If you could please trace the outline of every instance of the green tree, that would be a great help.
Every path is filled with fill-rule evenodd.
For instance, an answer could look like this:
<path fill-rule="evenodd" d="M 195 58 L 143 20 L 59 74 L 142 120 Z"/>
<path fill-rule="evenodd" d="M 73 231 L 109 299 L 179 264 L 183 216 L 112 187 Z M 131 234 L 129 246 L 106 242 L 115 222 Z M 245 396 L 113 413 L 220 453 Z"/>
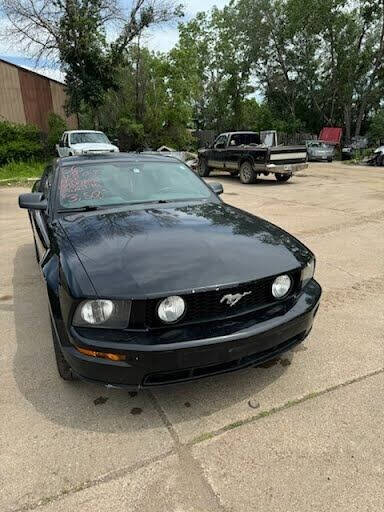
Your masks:
<path fill-rule="evenodd" d="M 0 0 L 0 5 L 10 22 L 9 35 L 17 40 L 25 48 L 39 56 L 54 55 L 59 58 L 63 70 L 66 74 L 66 81 L 69 97 L 68 108 L 69 112 L 78 112 L 83 105 L 89 106 L 95 112 L 94 125 L 98 124 L 96 112 L 103 102 L 105 93 L 118 87 L 117 72 L 127 48 L 149 27 L 155 24 L 169 21 L 182 15 L 181 5 L 175 4 L 169 0 L 132 0 L 130 7 L 120 6 L 116 0 L 27 0 Z M 111 34 L 116 34 L 115 38 L 111 40 Z"/>
<path fill-rule="evenodd" d="M 369 129 L 369 136 L 372 143 L 377 145 L 381 144 L 384 139 L 384 110 L 379 110 L 373 117 L 370 124 Z"/>
<path fill-rule="evenodd" d="M 55 154 L 55 150 L 56 144 L 58 144 L 63 132 L 67 130 L 67 125 L 65 120 L 59 115 L 55 113 L 50 113 L 48 116 L 48 129 L 47 140 L 46 145 L 47 143 L 47 152 L 51 154 Z"/>

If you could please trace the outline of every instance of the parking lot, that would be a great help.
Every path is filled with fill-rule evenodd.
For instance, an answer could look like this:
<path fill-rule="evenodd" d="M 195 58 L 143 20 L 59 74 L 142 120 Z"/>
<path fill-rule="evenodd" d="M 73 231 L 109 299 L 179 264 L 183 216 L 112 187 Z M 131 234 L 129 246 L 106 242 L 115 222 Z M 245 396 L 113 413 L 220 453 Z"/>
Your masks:
<path fill-rule="evenodd" d="M 237 179 L 219 174 L 209 180 L 224 183 L 224 201 L 267 219 L 300 238 L 317 255 L 317 278 L 325 292 L 313 332 L 301 347 L 263 366 L 191 383 L 136 394 L 79 383 L 63 383 L 56 372 L 44 286 L 35 262 L 32 235 L 26 213 L 16 207 L 21 188 L 0 188 L 0 323 L 1 341 L 0 364 L 0 511 L 40 510 L 44 512 L 76 511 L 87 512 L 154 511 L 158 512 L 267 511 L 301 512 L 312 511 L 384 511 L 384 314 L 384 168 L 355 168 L 336 163 L 314 165 L 284 185 L 269 177 L 251 186 L 241 185 Z"/>

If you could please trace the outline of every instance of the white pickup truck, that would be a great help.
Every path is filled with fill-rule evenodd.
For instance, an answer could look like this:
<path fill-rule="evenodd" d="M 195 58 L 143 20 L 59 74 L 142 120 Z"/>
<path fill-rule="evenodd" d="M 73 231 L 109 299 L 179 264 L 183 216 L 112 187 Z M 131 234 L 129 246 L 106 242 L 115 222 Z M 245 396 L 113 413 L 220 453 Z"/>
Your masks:
<path fill-rule="evenodd" d="M 119 148 L 111 143 L 107 137 L 103 132 L 98 131 L 80 130 L 74 131 L 67 131 L 63 133 L 59 143 L 56 147 L 59 156 L 62 157 L 73 156 L 87 154 L 114 153 L 119 152 Z"/>

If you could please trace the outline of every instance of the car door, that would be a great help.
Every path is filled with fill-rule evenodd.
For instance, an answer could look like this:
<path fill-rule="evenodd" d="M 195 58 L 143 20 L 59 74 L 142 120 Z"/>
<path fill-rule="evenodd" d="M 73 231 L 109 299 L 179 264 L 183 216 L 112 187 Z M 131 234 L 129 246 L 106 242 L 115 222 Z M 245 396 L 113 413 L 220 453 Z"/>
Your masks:
<path fill-rule="evenodd" d="M 69 156 L 69 134 L 65 132 L 59 144 L 58 151 L 60 157 L 64 157 Z"/>
<path fill-rule="evenodd" d="M 224 168 L 225 155 L 227 148 L 228 135 L 220 135 L 216 140 L 210 152 L 210 157 L 208 162 L 208 166 L 213 168 L 217 168 L 219 169 Z"/>
<path fill-rule="evenodd" d="M 238 171 L 240 167 L 239 164 L 244 153 L 244 151 L 241 147 L 241 145 L 247 143 L 241 139 L 245 137 L 238 134 L 232 134 L 229 138 L 227 151 L 225 152 L 224 159 L 224 168 L 230 172 Z"/>
<path fill-rule="evenodd" d="M 31 211 L 29 212 L 36 246 L 36 254 L 39 264 L 40 264 L 50 246 L 50 242 L 48 232 L 49 207 L 47 211 L 37 210 Z M 52 185 L 54 173 L 54 169 L 52 165 L 48 165 L 45 169 L 43 174 L 34 192 L 41 192 L 47 200 L 49 205 Z"/>

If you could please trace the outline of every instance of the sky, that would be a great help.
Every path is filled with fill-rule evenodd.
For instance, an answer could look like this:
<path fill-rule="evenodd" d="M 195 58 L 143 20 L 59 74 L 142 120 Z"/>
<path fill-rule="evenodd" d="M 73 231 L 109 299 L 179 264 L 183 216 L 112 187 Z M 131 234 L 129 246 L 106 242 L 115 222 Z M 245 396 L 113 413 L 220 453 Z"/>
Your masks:
<path fill-rule="evenodd" d="M 0 57 L 13 63 L 30 69 L 55 79 L 60 80 L 64 78 L 57 66 L 46 62 L 36 64 L 35 60 L 13 46 L 10 46 L 5 40 L 0 40 Z M 178 33 L 176 25 L 158 28 L 149 32 L 146 37 L 148 47 L 157 51 L 168 51 L 177 43 Z M 183 0 L 179 0 L 184 3 L 186 16 L 185 20 L 192 18 L 198 12 L 208 10 L 215 6 L 221 8 L 228 4 L 230 0 Z M 1 29 L 6 26 L 6 21 L 0 18 L 0 32 L 5 32 Z"/>

